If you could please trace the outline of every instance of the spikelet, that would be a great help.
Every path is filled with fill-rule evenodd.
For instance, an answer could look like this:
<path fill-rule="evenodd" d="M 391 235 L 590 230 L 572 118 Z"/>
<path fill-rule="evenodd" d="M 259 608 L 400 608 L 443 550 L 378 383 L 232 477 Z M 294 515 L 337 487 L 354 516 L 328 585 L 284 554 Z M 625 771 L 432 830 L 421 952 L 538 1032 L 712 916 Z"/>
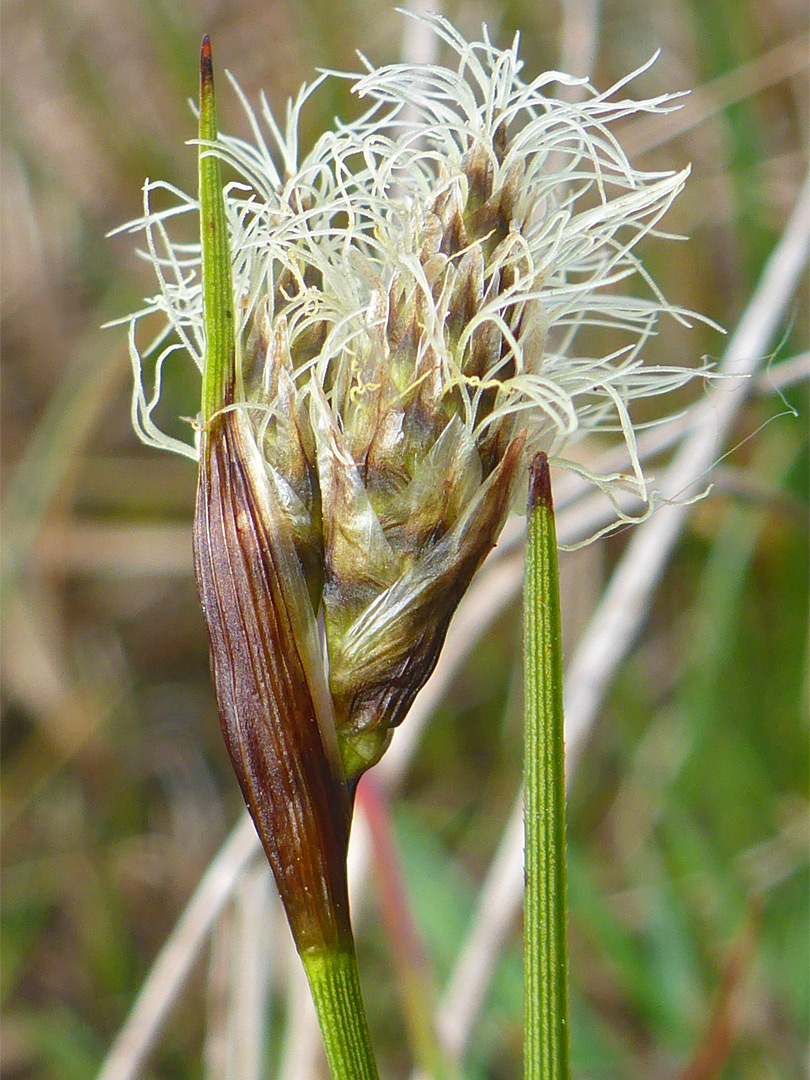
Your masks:
<path fill-rule="evenodd" d="M 262 117 L 270 139 L 243 98 L 254 135 L 254 144 L 220 134 L 206 149 L 237 172 L 238 180 L 224 191 L 232 278 L 234 359 L 228 398 L 192 447 L 156 423 L 164 366 L 184 350 L 202 372 L 206 361 L 199 248 L 173 242 L 170 232 L 174 216 L 199 210 L 199 202 L 161 183 L 147 183 L 143 217 L 128 227 L 144 231 L 161 290 L 128 320 L 134 374 L 133 420 L 141 438 L 200 459 L 205 481 L 237 497 L 222 447 L 236 456 L 252 493 L 228 527 L 248 563 L 263 568 L 270 605 L 294 606 L 310 692 L 315 668 L 328 663 L 328 707 L 315 725 L 348 792 L 380 755 L 436 663 L 451 617 L 474 572 L 494 544 L 514 499 L 527 454 L 544 450 L 557 465 L 566 463 L 565 445 L 593 431 L 615 431 L 626 441 L 633 470 L 627 476 L 591 478 L 609 492 L 614 485 L 649 500 L 650 492 L 637 456 L 630 404 L 683 385 L 703 369 L 649 366 L 641 355 L 662 313 L 687 322 L 688 314 L 666 303 L 635 254 L 637 242 L 655 230 L 689 172 L 648 173 L 633 168 L 612 133 L 612 124 L 635 112 L 668 112 L 677 94 L 637 102 L 622 95 L 631 76 L 601 94 L 585 81 L 551 71 L 526 83 L 517 43 L 501 51 L 484 35 L 468 43 L 441 17 L 427 20 L 455 60 L 451 67 L 395 64 L 357 76 L 323 76 L 291 103 L 283 130 L 263 102 Z M 338 123 L 305 156 L 298 154 L 300 110 L 325 77 L 350 78 L 367 111 L 352 123 Z M 166 328 L 141 351 L 135 329 L 144 317 L 160 313 Z M 610 351 L 596 358 L 577 346 L 597 325 Z M 327 657 L 312 656 L 315 614 L 322 609 Z M 240 512 L 260 514 L 252 533 L 252 555 L 238 526 Z M 581 102 L 571 103 L 551 96 L 554 84 L 580 87 Z M 217 563 L 198 556 L 199 572 L 215 592 Z M 167 190 L 176 202 L 168 210 L 151 210 L 151 196 Z M 633 276 L 646 286 L 646 297 L 622 284 Z"/>

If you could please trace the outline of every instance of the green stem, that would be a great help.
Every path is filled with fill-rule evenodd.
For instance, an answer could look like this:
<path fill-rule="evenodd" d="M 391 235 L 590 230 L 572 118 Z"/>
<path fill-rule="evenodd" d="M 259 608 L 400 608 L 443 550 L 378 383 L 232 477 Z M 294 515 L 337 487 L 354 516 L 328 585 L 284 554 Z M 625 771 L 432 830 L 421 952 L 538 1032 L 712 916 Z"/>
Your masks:
<path fill-rule="evenodd" d="M 524 603 L 525 731 L 525 1039 L 524 1080 L 569 1080 L 568 959 L 567 947 L 565 802 L 561 640 L 556 533 L 547 456 L 539 453 L 531 465 Z"/>
<path fill-rule="evenodd" d="M 319 1022 L 332 1080 L 377 1080 L 378 1074 L 369 1035 L 361 991 L 356 956 L 353 948 L 303 953 L 302 958 Z"/>

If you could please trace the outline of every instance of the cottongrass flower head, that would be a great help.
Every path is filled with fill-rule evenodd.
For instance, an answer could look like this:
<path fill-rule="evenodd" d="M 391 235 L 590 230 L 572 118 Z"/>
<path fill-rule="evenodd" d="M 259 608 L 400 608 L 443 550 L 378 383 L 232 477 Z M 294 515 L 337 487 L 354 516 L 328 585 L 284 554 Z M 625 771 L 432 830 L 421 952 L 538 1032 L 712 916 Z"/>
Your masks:
<path fill-rule="evenodd" d="M 442 17 L 430 18 L 433 30 L 459 57 L 455 68 L 400 63 L 357 76 L 324 74 L 289 103 L 283 130 L 262 97 L 261 115 L 266 131 L 234 81 L 254 134 L 254 144 L 222 134 L 213 149 L 241 178 L 226 189 L 244 385 L 262 379 L 265 397 L 274 382 L 272 358 L 258 356 L 248 340 L 283 315 L 291 353 L 317 353 L 296 365 L 296 393 L 305 401 L 321 388 L 337 415 L 346 406 L 333 389 L 349 387 L 352 407 L 369 390 L 357 359 L 376 329 L 391 332 L 405 297 L 423 307 L 417 359 L 435 351 L 445 393 L 461 403 L 456 411 L 478 441 L 506 415 L 521 415 L 532 447 L 546 449 L 555 464 L 572 466 L 561 456 L 566 445 L 593 431 L 619 431 L 626 440 L 638 493 L 644 499 L 648 492 L 636 452 L 628 403 L 675 389 L 695 376 L 696 368 L 648 366 L 641 353 L 662 312 L 685 321 L 690 314 L 667 303 L 632 249 L 657 225 L 684 184 L 690 170 L 661 173 L 633 169 L 610 127 L 630 115 L 672 111 L 680 93 L 639 101 L 618 96 L 654 59 L 600 94 L 586 80 L 550 70 L 528 84 L 522 81 L 517 36 L 510 50 L 498 50 L 488 39 L 468 44 Z M 164 433 L 155 421 L 166 359 L 182 349 L 204 370 L 200 245 L 173 242 L 166 223 L 182 214 L 199 214 L 198 200 L 161 181 L 145 182 L 143 216 L 122 228 L 144 232 L 161 291 L 128 319 L 134 372 L 133 423 L 143 442 L 196 458 L 200 447 Z M 374 104 L 364 116 L 323 135 L 307 155 L 300 155 L 298 124 L 305 102 L 328 77 L 351 78 L 353 94 Z M 586 326 L 598 326 L 616 337 L 616 351 L 598 357 L 576 354 L 576 334 Z M 135 342 L 136 323 L 155 312 L 167 320 L 163 333 L 144 350 Z M 633 277 L 643 281 L 648 296 L 621 294 L 616 286 Z M 585 100 L 573 103 L 546 94 L 556 87 L 574 87 Z M 166 192 L 176 204 L 158 212 L 151 205 L 155 192 Z M 406 387 L 422 376 L 413 363 L 402 374 Z"/>
<path fill-rule="evenodd" d="M 452 56 L 452 66 L 397 64 L 355 75 L 325 74 L 301 91 L 280 125 L 263 98 L 258 116 L 240 93 L 253 133 L 252 143 L 221 134 L 205 147 L 237 176 L 224 191 L 234 294 L 235 354 L 232 376 L 214 413 L 200 417 L 188 442 L 160 428 L 157 418 L 164 375 L 181 352 L 205 371 L 201 245 L 171 238 L 179 215 L 200 213 L 199 201 L 162 182 L 146 182 L 143 217 L 127 227 L 143 232 L 160 291 L 129 319 L 135 429 L 145 442 L 200 459 L 201 487 L 197 526 L 198 570 L 216 667 L 217 644 L 233 653 L 233 630 L 210 629 L 223 605 L 222 557 L 210 553 L 218 538 L 242 547 L 247 519 L 256 526 L 244 573 L 257 561 L 264 567 L 267 619 L 283 610 L 288 629 L 266 630 L 265 654 L 291 649 L 301 670 L 287 684 L 307 683 L 305 712 L 316 720 L 322 751 L 350 794 L 360 774 L 378 759 L 437 660 L 453 612 L 513 506 L 528 456 L 543 449 L 554 464 L 586 471 L 565 457 L 566 446 L 592 432 L 617 432 L 627 446 L 632 469 L 619 477 L 587 476 L 609 493 L 621 488 L 649 501 L 630 414 L 631 402 L 679 388 L 702 369 L 650 366 L 642 355 L 662 313 L 686 321 L 688 315 L 667 303 L 634 252 L 641 238 L 654 233 L 689 172 L 642 172 L 631 166 L 612 129 L 631 114 L 668 112 L 677 94 L 637 101 L 624 96 L 629 77 L 600 94 L 587 81 L 553 71 L 524 82 L 517 47 L 497 49 L 487 36 L 468 44 L 444 18 L 430 17 L 429 24 Z M 352 123 L 337 122 L 305 155 L 299 150 L 299 119 L 306 102 L 326 78 L 347 78 L 367 111 Z M 139 323 L 163 317 L 158 338 L 142 348 Z M 228 742 L 236 758 L 246 759 L 244 725 Z M 553 96 L 559 87 L 577 87 L 577 102 Z M 229 670 L 219 681 L 235 687 L 246 676 Z M 223 500 L 239 504 L 224 525 Z M 611 351 L 594 356 L 588 343 L 597 340 Z M 238 607 L 249 603 L 237 588 L 229 598 Z M 325 652 L 314 620 L 322 611 Z M 257 787 L 241 779 L 250 804 Z"/>

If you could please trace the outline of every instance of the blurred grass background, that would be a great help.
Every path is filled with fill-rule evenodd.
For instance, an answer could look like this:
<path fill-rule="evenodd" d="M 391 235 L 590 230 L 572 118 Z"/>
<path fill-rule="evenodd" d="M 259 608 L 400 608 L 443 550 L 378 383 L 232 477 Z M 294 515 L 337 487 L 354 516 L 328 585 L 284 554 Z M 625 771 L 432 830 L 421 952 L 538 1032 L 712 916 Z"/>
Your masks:
<path fill-rule="evenodd" d="M 11 1080 L 83 1080 L 94 1075 L 165 937 L 241 807 L 220 739 L 189 555 L 195 471 L 189 462 L 140 447 L 129 427 L 129 365 L 124 332 L 98 326 L 132 309 L 155 285 L 126 237 L 105 240 L 106 231 L 138 214 L 144 176 L 195 186 L 194 122 L 185 100 L 196 93 L 199 35 L 212 34 L 218 66 L 231 68 L 252 101 L 263 86 L 277 111 L 317 67 L 355 69 L 357 46 L 378 64 L 398 59 L 404 24 L 391 5 L 370 0 L 231 0 L 180 4 L 177 0 L 7 0 L 2 14 L 3 650 L 2 1076 Z M 573 1054 L 576 1076 L 595 1079 L 789 1080 L 805 1074 L 808 1036 L 807 385 L 785 391 L 795 418 L 775 396 L 750 398 L 714 492 L 693 513 L 638 643 L 618 678 L 574 780 L 570 809 Z M 693 165 L 693 178 L 665 223 L 691 240 L 647 249 L 648 265 L 668 297 L 734 328 L 797 196 L 807 161 L 807 16 L 802 0 L 602 0 L 592 81 L 603 88 L 662 48 L 661 59 L 632 88 L 637 95 L 700 87 L 708 105 L 705 121 L 637 159 L 647 168 Z M 521 706 L 513 691 L 520 654 L 519 610 L 513 609 L 471 659 L 429 730 L 394 817 L 413 902 L 440 983 L 445 978 L 519 780 Z M 521 1042 L 520 927 L 516 926 L 464 1075 L 480 1080 L 517 1076 Z M 520 28 L 528 73 L 561 65 L 561 10 L 556 3 L 445 3 L 442 10 L 472 37 L 485 19 L 501 44 Z M 375 1034 L 389 1075 L 404 1075 L 409 1061 L 381 930 L 373 917 L 360 945 Z M 180 1080 L 200 1076 L 207 978 L 201 964 L 153 1056 L 147 1076 Z M 625 543 L 626 533 L 568 558 L 566 634 L 572 643 Z M 660 364 L 720 355 L 719 334 L 667 325 L 653 348 Z M 317 97 L 305 115 L 305 139 L 353 109 L 338 87 Z M 807 351 L 807 307 L 797 303 L 779 352 L 785 358 Z M 247 134 L 240 108 L 221 81 L 222 129 Z"/>

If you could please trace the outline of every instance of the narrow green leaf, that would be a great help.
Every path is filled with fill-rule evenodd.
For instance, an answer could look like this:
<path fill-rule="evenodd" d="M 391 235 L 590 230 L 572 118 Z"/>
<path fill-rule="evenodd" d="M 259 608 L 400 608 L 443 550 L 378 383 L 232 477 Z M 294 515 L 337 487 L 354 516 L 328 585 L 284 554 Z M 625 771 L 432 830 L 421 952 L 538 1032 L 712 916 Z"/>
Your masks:
<path fill-rule="evenodd" d="M 219 159 L 210 149 L 217 138 L 217 123 L 210 38 L 206 35 L 203 39 L 201 50 L 199 134 L 199 187 L 203 291 L 203 318 L 206 347 L 202 389 L 202 411 L 204 421 L 208 421 L 216 411 L 233 400 L 233 386 L 235 375 L 234 330 L 234 301 L 227 224 Z"/>
<path fill-rule="evenodd" d="M 524 603 L 525 738 L 525 1019 L 524 1080 L 570 1080 L 569 1045 L 565 802 L 561 632 L 556 534 L 548 460 L 544 453 L 538 453 L 531 465 Z"/>

